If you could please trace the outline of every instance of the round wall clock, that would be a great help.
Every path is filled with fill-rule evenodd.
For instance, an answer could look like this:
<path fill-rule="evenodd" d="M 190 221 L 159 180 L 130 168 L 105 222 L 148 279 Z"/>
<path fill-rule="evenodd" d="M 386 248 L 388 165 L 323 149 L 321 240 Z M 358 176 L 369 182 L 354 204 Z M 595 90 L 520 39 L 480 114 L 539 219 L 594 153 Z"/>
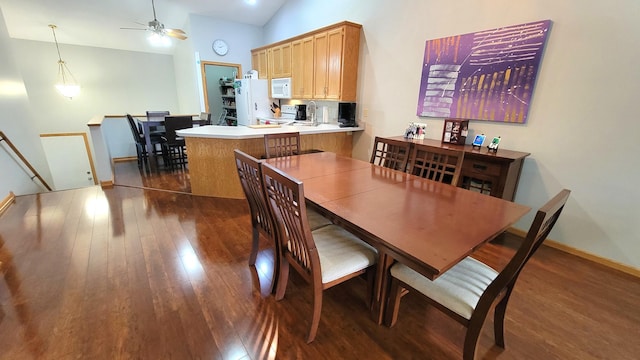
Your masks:
<path fill-rule="evenodd" d="M 221 56 L 223 56 L 227 54 L 229 49 L 228 45 L 225 40 L 220 39 L 216 39 L 212 44 L 212 48 L 215 53 Z"/>

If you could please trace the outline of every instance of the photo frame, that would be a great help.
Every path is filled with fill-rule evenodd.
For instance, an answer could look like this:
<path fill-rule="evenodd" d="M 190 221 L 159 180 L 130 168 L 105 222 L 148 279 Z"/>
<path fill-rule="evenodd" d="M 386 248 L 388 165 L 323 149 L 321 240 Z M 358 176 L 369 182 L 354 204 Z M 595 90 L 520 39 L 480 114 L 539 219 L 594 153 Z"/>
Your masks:
<path fill-rule="evenodd" d="M 486 138 L 487 137 L 483 134 L 480 134 L 476 135 L 473 141 L 472 146 L 475 148 L 481 148 L 483 145 Z"/>
<path fill-rule="evenodd" d="M 498 137 L 494 137 L 491 142 L 492 143 L 489 143 L 487 147 L 489 151 L 497 152 L 498 148 L 501 138 L 499 135 Z"/>
<path fill-rule="evenodd" d="M 468 120 L 454 119 L 445 119 L 443 130 L 442 141 L 443 143 L 458 144 L 465 144 L 468 133 Z"/>

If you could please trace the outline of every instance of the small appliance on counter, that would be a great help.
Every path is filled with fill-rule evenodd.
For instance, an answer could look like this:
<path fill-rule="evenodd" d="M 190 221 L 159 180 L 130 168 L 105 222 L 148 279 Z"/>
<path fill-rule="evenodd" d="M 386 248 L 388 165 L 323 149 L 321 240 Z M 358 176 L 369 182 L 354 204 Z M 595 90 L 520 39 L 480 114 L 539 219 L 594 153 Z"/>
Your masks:
<path fill-rule="evenodd" d="M 355 120 L 356 114 L 356 103 L 338 103 L 338 122 L 340 127 L 358 127 Z"/>
<path fill-rule="evenodd" d="M 295 116 L 295 120 L 306 120 L 307 118 L 307 106 L 304 104 L 297 104 L 299 105 L 295 105 L 296 112 Z"/>

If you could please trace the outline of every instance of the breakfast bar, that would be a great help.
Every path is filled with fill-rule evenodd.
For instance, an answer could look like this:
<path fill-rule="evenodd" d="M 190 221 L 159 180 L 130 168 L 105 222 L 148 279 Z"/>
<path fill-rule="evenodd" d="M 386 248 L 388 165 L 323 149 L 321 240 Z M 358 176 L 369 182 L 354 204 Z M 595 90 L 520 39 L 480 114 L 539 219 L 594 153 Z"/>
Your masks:
<path fill-rule="evenodd" d="M 185 138 L 188 157 L 191 186 L 191 190 L 194 195 L 229 198 L 243 199 L 244 195 L 236 173 L 234 154 L 234 149 L 239 149 L 255 157 L 260 158 L 264 157 L 264 134 L 300 132 L 300 151 L 318 150 L 329 151 L 344 156 L 351 157 L 353 132 L 365 130 L 360 127 L 340 127 L 336 124 L 321 124 L 316 126 L 302 125 L 264 125 L 242 126 L 202 126 L 178 131 L 177 134 Z"/>

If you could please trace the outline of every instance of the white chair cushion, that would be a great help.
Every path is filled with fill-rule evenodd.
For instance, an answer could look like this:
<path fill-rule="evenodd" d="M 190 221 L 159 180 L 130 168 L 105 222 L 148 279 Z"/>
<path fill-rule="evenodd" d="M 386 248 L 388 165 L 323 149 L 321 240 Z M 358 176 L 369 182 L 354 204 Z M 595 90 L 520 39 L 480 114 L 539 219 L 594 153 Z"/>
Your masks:
<path fill-rule="evenodd" d="M 418 291 L 468 320 L 471 316 L 481 296 L 492 281 L 499 275 L 495 270 L 481 262 L 471 257 L 467 257 L 433 281 L 432 281 L 403 264 L 397 263 L 391 267 L 391 275 L 407 284 Z"/>
<path fill-rule="evenodd" d="M 322 283 L 327 283 L 366 268 L 376 263 L 377 257 L 377 251 L 371 246 L 337 225 L 328 225 L 316 230 L 312 232 L 321 263 L 322 279 Z"/>
<path fill-rule="evenodd" d="M 310 228 L 312 231 L 327 225 L 331 225 L 332 223 L 331 221 L 314 210 L 308 207 L 306 208 L 307 212 L 307 217 Z"/>

